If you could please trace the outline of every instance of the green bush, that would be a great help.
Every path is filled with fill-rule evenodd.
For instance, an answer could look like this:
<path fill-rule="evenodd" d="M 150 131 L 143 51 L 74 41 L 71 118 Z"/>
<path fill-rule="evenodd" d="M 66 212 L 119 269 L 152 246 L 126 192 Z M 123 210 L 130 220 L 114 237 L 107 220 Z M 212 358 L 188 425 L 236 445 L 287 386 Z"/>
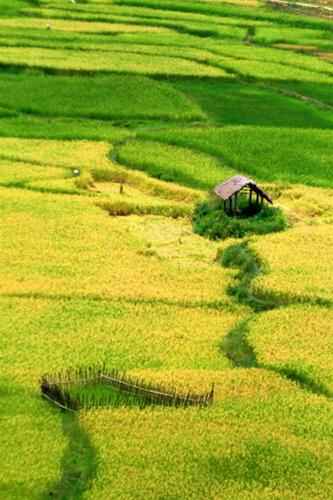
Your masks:
<path fill-rule="evenodd" d="M 219 200 L 211 199 L 198 204 L 195 209 L 193 216 L 193 226 L 194 232 L 212 239 L 224 239 L 228 237 L 232 237 L 241 238 L 250 234 L 263 234 L 281 231 L 285 229 L 287 225 L 287 221 L 281 210 L 275 207 L 265 206 L 254 215 L 250 216 L 244 216 L 244 211 L 241 215 L 229 216 L 224 212 L 223 203 Z"/>

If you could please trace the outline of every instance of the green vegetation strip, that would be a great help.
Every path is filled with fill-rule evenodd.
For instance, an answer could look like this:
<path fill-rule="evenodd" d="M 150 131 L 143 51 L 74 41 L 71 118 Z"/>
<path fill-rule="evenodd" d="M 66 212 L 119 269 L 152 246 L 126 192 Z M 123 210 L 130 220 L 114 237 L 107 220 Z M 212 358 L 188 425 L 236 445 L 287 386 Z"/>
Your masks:
<path fill-rule="evenodd" d="M 68 441 L 68 444 L 61 462 L 62 474 L 59 480 L 45 491 L 45 497 L 50 497 L 61 500 L 78 500 L 82 498 L 86 490 L 88 490 L 92 482 L 96 475 L 97 467 L 97 463 L 96 452 L 90 441 L 88 433 L 81 427 L 78 415 L 67 412 L 61 412 L 63 432 Z"/>
<path fill-rule="evenodd" d="M 274 300 L 258 298 L 251 290 L 251 283 L 257 276 L 263 272 L 265 268 L 263 263 L 253 250 L 248 247 L 248 241 L 232 245 L 225 250 L 219 258 L 222 265 L 228 268 L 238 268 L 239 272 L 235 277 L 236 283 L 230 286 L 227 292 L 234 297 L 237 301 L 250 307 L 256 312 L 273 309 L 278 306 Z"/>
<path fill-rule="evenodd" d="M 258 365 L 255 352 L 252 347 L 247 341 L 247 336 L 249 332 L 248 325 L 248 321 L 244 320 L 237 324 L 228 334 L 221 343 L 221 349 L 232 362 L 237 367 L 251 368 L 258 367 Z"/>

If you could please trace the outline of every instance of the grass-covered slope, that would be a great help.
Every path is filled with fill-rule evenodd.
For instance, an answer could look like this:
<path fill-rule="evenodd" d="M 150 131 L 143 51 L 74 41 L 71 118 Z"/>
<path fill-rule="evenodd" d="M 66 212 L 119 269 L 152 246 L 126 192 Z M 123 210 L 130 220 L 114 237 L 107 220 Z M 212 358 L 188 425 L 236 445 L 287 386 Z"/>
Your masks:
<path fill-rule="evenodd" d="M 333 202 L 332 151 L 333 99 L 333 33 L 331 21 L 273 10 L 254 0 L 75 0 L 0 0 L 0 462 L 0 498 L 9 499 L 244 499 L 329 499 L 333 488 L 332 349 L 332 284 Z M 41 399 L 39 381 L 43 374 L 103 364 L 149 382 L 201 394 L 215 385 L 215 400 L 209 408 L 99 408 L 71 415 Z M 193 234 L 191 219 L 195 203 L 205 201 L 208 190 L 236 172 L 252 176 L 269 192 L 290 223 L 285 232 L 217 243 Z"/>

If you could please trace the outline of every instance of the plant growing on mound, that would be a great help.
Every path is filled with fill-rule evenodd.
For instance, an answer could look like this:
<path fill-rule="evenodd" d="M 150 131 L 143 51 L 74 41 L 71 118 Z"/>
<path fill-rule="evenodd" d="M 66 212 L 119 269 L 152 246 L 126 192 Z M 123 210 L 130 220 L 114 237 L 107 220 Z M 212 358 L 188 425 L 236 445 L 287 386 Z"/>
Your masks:
<path fill-rule="evenodd" d="M 225 213 L 223 203 L 219 200 L 213 199 L 209 199 L 197 205 L 194 211 L 192 222 L 193 222 L 193 228 L 196 233 L 214 240 L 232 237 L 241 238 L 247 235 L 254 234 L 265 234 L 284 230 L 287 226 L 287 221 L 283 213 L 280 208 L 264 206 L 259 210 L 253 206 L 237 215 L 230 216 Z"/>

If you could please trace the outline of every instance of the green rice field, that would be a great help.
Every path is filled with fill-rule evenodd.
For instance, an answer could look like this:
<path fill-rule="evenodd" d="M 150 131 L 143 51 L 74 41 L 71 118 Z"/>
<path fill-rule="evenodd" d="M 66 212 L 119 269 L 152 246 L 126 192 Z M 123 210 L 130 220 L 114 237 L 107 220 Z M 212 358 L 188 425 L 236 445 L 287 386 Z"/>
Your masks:
<path fill-rule="evenodd" d="M 0 0 L 0 500 L 25 500 L 330 500 L 333 488 L 333 19 L 272 7 L 259 0 Z M 271 196 L 288 223 L 285 231 L 212 241 L 193 232 L 192 215 L 197 204 L 207 200 L 216 185 L 237 174 L 252 177 Z M 214 386 L 214 402 L 206 406 L 139 405 L 137 397 L 113 400 L 107 385 L 75 386 L 74 394 L 101 394 L 111 404 L 69 411 L 41 397 L 41 377 L 104 365 L 155 388 L 164 387 L 183 394 L 206 394 Z"/>

